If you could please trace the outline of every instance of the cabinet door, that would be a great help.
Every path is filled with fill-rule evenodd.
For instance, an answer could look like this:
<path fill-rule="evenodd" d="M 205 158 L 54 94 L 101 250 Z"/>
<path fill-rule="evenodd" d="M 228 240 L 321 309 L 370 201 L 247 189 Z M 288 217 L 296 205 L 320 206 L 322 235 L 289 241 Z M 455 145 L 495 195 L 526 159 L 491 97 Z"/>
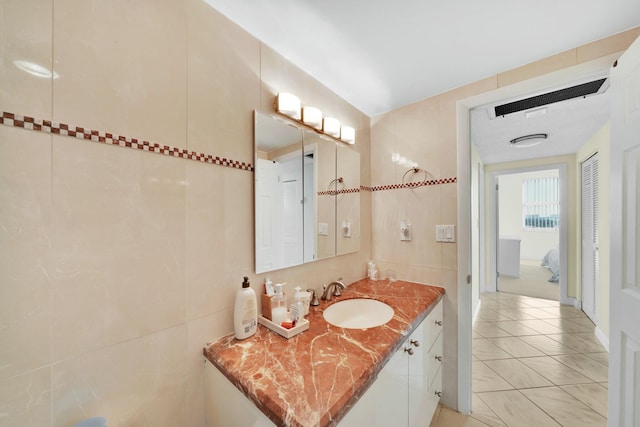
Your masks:
<path fill-rule="evenodd" d="M 429 406 L 424 404 L 428 390 L 429 382 L 428 370 L 429 368 L 429 361 L 427 349 L 428 341 L 428 325 L 426 321 L 419 326 L 405 343 L 405 347 L 412 349 L 413 354 L 408 355 L 408 376 L 409 380 L 408 415 L 408 426 L 414 426 L 427 427 L 430 423 L 432 415 L 428 411 Z"/>
<path fill-rule="evenodd" d="M 376 381 L 384 391 L 383 395 L 376 408 L 376 427 L 402 426 L 407 424 L 408 414 L 408 408 L 407 404 L 408 394 L 408 361 L 407 354 L 404 350 L 406 342 L 396 353 L 380 373 Z"/>
<path fill-rule="evenodd" d="M 443 327 L 443 304 L 442 299 L 434 308 L 424 322 L 428 330 L 428 341 L 427 350 L 429 350 L 435 342 L 438 336 L 442 333 Z"/>

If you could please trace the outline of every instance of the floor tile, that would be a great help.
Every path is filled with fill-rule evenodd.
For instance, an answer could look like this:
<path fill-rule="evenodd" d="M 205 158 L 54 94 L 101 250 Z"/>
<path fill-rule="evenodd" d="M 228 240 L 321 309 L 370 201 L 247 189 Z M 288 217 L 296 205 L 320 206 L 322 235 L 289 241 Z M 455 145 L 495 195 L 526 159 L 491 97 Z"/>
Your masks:
<path fill-rule="evenodd" d="M 537 335 L 533 336 L 521 336 L 519 337 L 521 340 L 548 355 L 556 355 L 565 354 L 576 353 L 577 351 L 558 342 L 546 336 L 542 335 Z"/>
<path fill-rule="evenodd" d="M 560 362 L 548 356 L 543 357 L 521 358 L 520 361 L 556 385 L 563 385 L 578 384 L 593 383 L 593 380 L 583 375 Z"/>
<path fill-rule="evenodd" d="M 540 388 L 520 390 L 525 396 L 553 418 L 564 427 L 606 427 L 607 423 L 607 419 L 565 391 L 557 387 L 547 387 L 545 388 Z"/>
<path fill-rule="evenodd" d="M 544 353 L 523 341 L 518 337 L 502 337 L 498 338 L 488 338 L 488 340 L 514 357 L 518 358 L 523 357 L 544 356 Z"/>
<path fill-rule="evenodd" d="M 478 362 L 472 362 L 472 388 L 473 392 L 497 391 L 504 390 L 510 390 L 514 388 L 513 386 L 485 364 L 479 360 Z"/>
<path fill-rule="evenodd" d="M 608 380 L 608 367 L 582 354 L 568 354 L 566 355 L 551 356 L 555 359 L 577 371 L 583 375 L 591 379 L 595 382 L 604 382 Z"/>
<path fill-rule="evenodd" d="M 583 353 L 602 352 L 605 350 L 599 342 L 593 333 L 572 333 L 568 334 L 546 334 L 546 336 L 561 343 L 562 344 L 575 350 L 578 352 Z"/>
<path fill-rule="evenodd" d="M 533 314 L 529 314 L 521 310 L 517 309 L 508 308 L 508 309 L 501 308 L 497 310 L 501 315 L 511 320 L 524 320 L 537 319 Z"/>
<path fill-rule="evenodd" d="M 484 427 L 491 426 L 483 422 L 470 416 L 466 416 L 460 413 L 445 407 L 442 407 L 435 422 L 432 422 L 431 427 Z"/>
<path fill-rule="evenodd" d="M 539 334 L 559 334 L 564 332 L 563 330 L 549 323 L 542 319 L 536 319 L 534 320 L 521 320 L 520 323 L 525 326 L 535 331 Z"/>
<path fill-rule="evenodd" d="M 486 339 L 477 339 L 473 340 L 472 347 L 472 351 L 474 356 L 481 360 L 507 359 L 512 357 L 510 354 L 502 350 L 494 344 Z"/>
<path fill-rule="evenodd" d="M 509 320 L 511 321 L 504 321 L 490 322 L 514 336 L 529 335 L 538 335 L 539 333 L 532 329 L 527 327 L 519 321 Z"/>
<path fill-rule="evenodd" d="M 593 333 L 595 327 L 590 321 L 586 322 L 578 322 L 575 320 L 583 320 L 576 318 L 555 318 L 551 319 L 540 319 L 545 322 L 560 329 L 562 333 L 587 332 Z"/>
<path fill-rule="evenodd" d="M 472 410 L 471 417 L 472 417 L 491 426 L 496 427 L 507 427 L 494 412 L 474 393 L 472 397 Z"/>
<path fill-rule="evenodd" d="M 596 353 L 585 353 L 585 355 L 592 359 L 597 361 L 607 366 L 608 366 L 608 362 L 609 356 L 608 352 L 600 352 Z"/>
<path fill-rule="evenodd" d="M 473 331 L 485 338 L 498 337 L 511 336 L 511 334 L 504 330 L 489 322 L 482 322 L 478 321 L 473 327 Z"/>
<path fill-rule="evenodd" d="M 517 389 L 549 386 L 554 385 L 550 381 L 517 359 L 507 359 L 503 360 L 497 360 L 485 361 L 485 364 L 494 371 L 496 372 L 509 383 Z"/>
<path fill-rule="evenodd" d="M 591 383 L 589 384 L 572 385 L 562 386 L 561 389 L 570 394 L 601 415 L 607 418 L 608 400 L 608 389 L 599 383 Z"/>
<path fill-rule="evenodd" d="M 557 427 L 560 425 L 531 401 L 524 396 L 520 391 L 513 390 L 511 391 L 498 391 L 494 392 L 478 393 L 478 397 L 508 426 L 529 427 Z"/>

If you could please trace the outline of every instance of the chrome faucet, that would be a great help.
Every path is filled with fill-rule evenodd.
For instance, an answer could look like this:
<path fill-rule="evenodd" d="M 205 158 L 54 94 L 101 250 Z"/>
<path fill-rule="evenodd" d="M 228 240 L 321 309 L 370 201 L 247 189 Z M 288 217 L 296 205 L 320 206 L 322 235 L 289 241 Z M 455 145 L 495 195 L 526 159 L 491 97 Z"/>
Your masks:
<path fill-rule="evenodd" d="M 327 285 L 323 285 L 323 293 L 321 297 L 322 300 L 331 301 L 332 296 L 341 296 L 341 288 L 343 291 L 347 287 L 342 283 L 341 279 L 337 279 L 339 280 L 334 281 Z"/>

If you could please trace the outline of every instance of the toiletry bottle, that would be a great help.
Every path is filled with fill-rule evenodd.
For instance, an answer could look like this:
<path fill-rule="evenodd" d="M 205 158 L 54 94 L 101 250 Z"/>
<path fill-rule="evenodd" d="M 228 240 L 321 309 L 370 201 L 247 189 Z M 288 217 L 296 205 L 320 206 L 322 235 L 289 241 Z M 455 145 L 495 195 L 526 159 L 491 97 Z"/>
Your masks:
<path fill-rule="evenodd" d="M 287 311 L 286 302 L 285 298 L 283 294 L 283 284 L 275 284 L 276 291 L 275 295 L 271 299 L 271 310 L 272 322 L 280 326 L 282 322 L 287 320 Z"/>
<path fill-rule="evenodd" d="M 257 327 L 257 311 L 256 294 L 250 286 L 249 279 L 245 276 L 242 284 L 242 288 L 237 292 L 235 301 L 234 316 L 234 327 L 235 337 L 240 340 L 245 339 L 255 334 Z"/>

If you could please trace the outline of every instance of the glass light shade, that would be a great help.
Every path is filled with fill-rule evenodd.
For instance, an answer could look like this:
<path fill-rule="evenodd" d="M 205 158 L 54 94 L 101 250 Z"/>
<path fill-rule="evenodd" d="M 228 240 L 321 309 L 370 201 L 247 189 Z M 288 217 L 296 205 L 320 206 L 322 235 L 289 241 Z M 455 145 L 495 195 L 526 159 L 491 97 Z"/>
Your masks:
<path fill-rule="evenodd" d="M 323 132 L 328 135 L 338 138 L 340 137 L 340 123 L 337 119 L 329 117 L 325 117 L 323 120 Z"/>
<path fill-rule="evenodd" d="M 351 127 L 347 126 L 342 126 L 341 129 L 341 140 L 345 142 L 350 144 L 354 144 L 355 142 L 355 129 Z"/>
<path fill-rule="evenodd" d="M 297 120 L 301 120 L 301 104 L 300 99 L 296 96 L 292 94 L 288 93 L 279 93 L 277 96 L 277 112 L 285 115 Z"/>
<path fill-rule="evenodd" d="M 302 121 L 306 124 L 314 128 L 318 129 L 322 129 L 323 124 L 322 117 L 322 112 L 317 108 L 309 106 L 304 106 L 302 109 Z"/>

